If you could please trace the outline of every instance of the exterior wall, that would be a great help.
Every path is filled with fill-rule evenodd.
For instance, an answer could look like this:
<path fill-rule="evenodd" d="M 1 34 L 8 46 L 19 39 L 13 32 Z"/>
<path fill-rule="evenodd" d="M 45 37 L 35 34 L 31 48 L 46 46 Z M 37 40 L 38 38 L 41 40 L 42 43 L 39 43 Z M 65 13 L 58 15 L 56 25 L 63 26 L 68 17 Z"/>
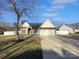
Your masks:
<path fill-rule="evenodd" d="M 4 31 L 4 35 L 16 35 L 16 31 Z"/>
<path fill-rule="evenodd" d="M 21 28 L 19 33 L 22 34 L 28 34 L 28 28 Z"/>
<path fill-rule="evenodd" d="M 39 31 L 38 31 L 40 35 L 55 35 L 55 30 L 53 29 L 39 29 Z"/>
<path fill-rule="evenodd" d="M 29 28 L 21 28 L 19 33 L 22 34 L 33 34 L 34 33 L 32 28 L 30 28 L 31 30 L 30 31 L 28 30 Z"/>
<path fill-rule="evenodd" d="M 25 22 L 21 25 L 22 29 L 21 27 L 19 33 L 22 34 L 32 34 L 32 27 L 27 23 L 29 22 Z M 31 31 L 28 30 L 30 27 Z"/>
<path fill-rule="evenodd" d="M 59 31 L 68 31 L 70 33 L 74 33 L 74 30 L 72 28 L 65 25 L 62 25 L 59 29 Z"/>
<path fill-rule="evenodd" d="M 68 35 L 70 33 L 67 31 L 56 31 L 56 35 Z"/>

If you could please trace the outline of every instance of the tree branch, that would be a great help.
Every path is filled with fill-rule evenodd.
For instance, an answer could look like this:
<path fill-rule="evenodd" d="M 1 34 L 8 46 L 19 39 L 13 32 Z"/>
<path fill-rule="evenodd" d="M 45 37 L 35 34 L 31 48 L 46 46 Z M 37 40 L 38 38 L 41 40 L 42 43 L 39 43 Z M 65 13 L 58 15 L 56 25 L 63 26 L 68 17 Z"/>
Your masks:
<path fill-rule="evenodd" d="M 19 17 L 20 19 L 20 16 L 16 6 L 16 0 L 10 0 L 13 6 L 15 12 L 18 18 Z"/>

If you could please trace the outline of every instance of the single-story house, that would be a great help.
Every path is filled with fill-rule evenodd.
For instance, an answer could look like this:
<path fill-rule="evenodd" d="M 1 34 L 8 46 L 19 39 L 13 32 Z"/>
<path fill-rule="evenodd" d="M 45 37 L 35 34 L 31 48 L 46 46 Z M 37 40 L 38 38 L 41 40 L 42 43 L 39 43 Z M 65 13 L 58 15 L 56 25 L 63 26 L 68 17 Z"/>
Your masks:
<path fill-rule="evenodd" d="M 23 22 L 20 27 L 20 32 L 19 30 L 20 34 L 31 34 L 32 30 L 32 28 L 28 22 Z"/>
<path fill-rule="evenodd" d="M 0 34 L 4 34 L 4 31 L 14 31 L 14 27 L 9 24 L 1 22 L 0 23 Z"/>
<path fill-rule="evenodd" d="M 74 28 L 74 32 L 77 33 L 78 32 L 79 34 L 79 23 L 74 23 L 76 24 L 71 24 Z"/>
<path fill-rule="evenodd" d="M 55 35 L 56 33 L 56 28 L 54 24 L 49 20 L 47 20 L 39 27 L 38 32 L 38 34 L 43 35 Z"/>
<path fill-rule="evenodd" d="M 64 24 L 59 27 L 59 31 L 69 31 L 67 32 L 72 33 L 79 32 L 79 23 L 75 23 L 77 24 Z"/>
<path fill-rule="evenodd" d="M 21 24 L 20 29 L 20 34 L 33 34 L 37 32 L 37 30 L 41 23 L 29 23 L 26 21 L 25 21 Z"/>
<path fill-rule="evenodd" d="M 6 29 L 4 27 L 0 26 L 0 34 L 3 34 Z"/>

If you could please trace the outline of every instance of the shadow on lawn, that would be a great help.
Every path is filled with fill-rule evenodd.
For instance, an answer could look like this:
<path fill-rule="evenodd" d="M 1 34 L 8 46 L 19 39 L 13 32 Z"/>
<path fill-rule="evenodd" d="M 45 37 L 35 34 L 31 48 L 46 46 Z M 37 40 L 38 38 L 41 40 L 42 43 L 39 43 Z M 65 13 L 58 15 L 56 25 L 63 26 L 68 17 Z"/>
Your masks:
<path fill-rule="evenodd" d="M 69 53 L 71 52 L 65 51 L 67 50 L 62 50 L 63 56 L 61 56 L 57 53 L 54 51 L 48 50 L 44 50 L 43 53 L 44 51 L 44 56 L 43 58 L 42 51 L 42 50 L 37 50 L 39 49 L 35 50 L 29 50 L 24 52 L 24 53 L 14 56 L 13 56 L 8 59 L 44 59 L 42 58 L 49 59 L 79 59 L 79 56 L 76 56 L 71 54 L 71 56 L 68 54 Z M 66 52 L 68 52 L 67 55 Z M 52 53 L 52 57 L 51 55 Z M 48 55 L 50 56 L 47 56 Z"/>
<path fill-rule="evenodd" d="M 9 58 L 12 59 L 43 59 L 42 56 L 42 50 L 27 50 L 29 51 L 25 51 L 24 53 L 11 57 Z"/>
<path fill-rule="evenodd" d="M 74 54 L 64 49 L 60 50 L 62 51 L 63 57 L 65 59 L 79 59 L 79 56 L 78 55 L 74 55 Z"/>
<path fill-rule="evenodd" d="M 20 38 L 20 40 L 16 40 L 12 39 L 7 41 L 1 41 L 0 44 L 0 52 L 7 49 L 8 48 L 13 46 L 21 42 L 26 41 L 23 39 L 27 39 L 32 38 L 30 37 L 34 35 L 29 35 L 31 36 L 28 36 L 24 38 Z M 6 46 L 6 47 L 5 48 L 5 46 Z"/>
<path fill-rule="evenodd" d="M 21 42 L 24 42 L 22 41 L 11 40 L 9 41 L 5 42 L 7 41 L 4 42 L 0 42 L 1 45 L 5 45 L 1 48 L 3 49 L 0 49 L 0 52 L 7 49 L 8 48 L 13 46 Z M 9 44 L 10 44 L 10 45 L 9 46 Z M 5 48 L 5 46 L 6 46 L 6 47 Z"/>

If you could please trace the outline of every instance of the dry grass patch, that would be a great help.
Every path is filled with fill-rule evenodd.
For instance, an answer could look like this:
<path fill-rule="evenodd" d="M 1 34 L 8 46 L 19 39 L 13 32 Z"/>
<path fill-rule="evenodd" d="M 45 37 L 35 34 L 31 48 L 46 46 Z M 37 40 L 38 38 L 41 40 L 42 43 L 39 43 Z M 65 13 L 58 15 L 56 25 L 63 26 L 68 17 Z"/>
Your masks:
<path fill-rule="evenodd" d="M 40 42 L 40 38 L 38 37 L 33 37 L 35 36 L 27 38 L 23 41 L 21 42 L 14 42 L 14 43 L 6 41 L 5 42 L 9 43 L 5 45 L 7 46 L 5 46 L 1 48 L 3 50 L 0 51 L 0 55 L 4 55 L 3 56 L 2 58 L 5 59 L 42 59 L 42 54 Z M 2 41 L 1 39 L 0 43 Z M 5 43 L 1 44 L 4 45 L 4 44 Z M 8 39 L 7 38 L 7 40 L 8 40 Z M 9 38 L 9 40 L 10 40 L 10 39 Z M 6 47 L 7 47 L 7 48 L 6 49 Z M 0 59 L 1 59 L 1 58 L 0 58 Z"/>
<path fill-rule="evenodd" d="M 0 35 L 0 41 L 4 41 L 11 40 L 15 39 L 17 37 L 14 35 Z"/>
<path fill-rule="evenodd" d="M 68 35 L 63 36 L 69 38 L 76 40 L 79 40 L 79 34 L 70 34 Z"/>

